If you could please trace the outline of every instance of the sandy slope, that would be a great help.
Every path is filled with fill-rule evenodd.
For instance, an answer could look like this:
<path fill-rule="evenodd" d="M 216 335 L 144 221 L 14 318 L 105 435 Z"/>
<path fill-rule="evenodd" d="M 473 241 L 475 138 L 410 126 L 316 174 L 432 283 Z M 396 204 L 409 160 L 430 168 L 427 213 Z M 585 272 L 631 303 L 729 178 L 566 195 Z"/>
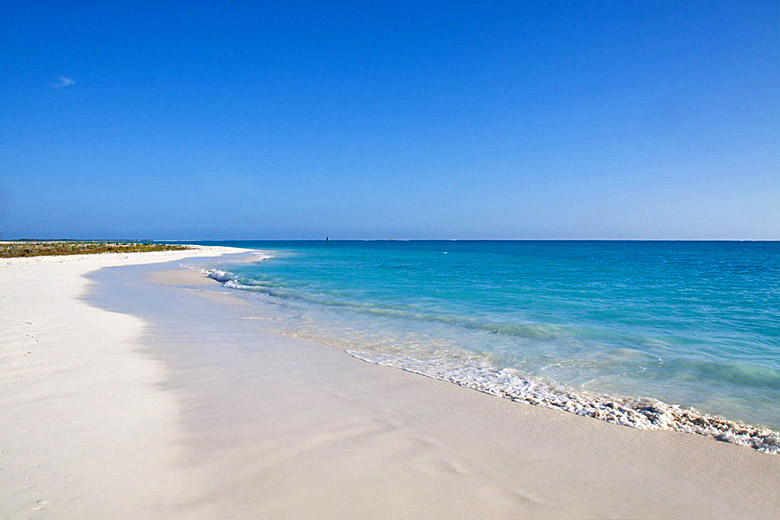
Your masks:
<path fill-rule="evenodd" d="M 178 409 L 174 398 L 156 387 L 165 377 L 165 367 L 136 350 L 143 324 L 139 319 L 94 308 L 78 299 L 88 288 L 84 274 L 106 266 L 166 261 L 189 256 L 210 256 L 239 251 L 226 248 L 205 248 L 195 251 L 18 258 L 0 260 L 0 482 L 0 518 L 145 518 L 150 513 L 159 514 L 160 505 L 186 500 L 197 492 L 198 479 L 177 469 L 176 459 L 182 455 L 176 447 Z"/>
<path fill-rule="evenodd" d="M 83 274 L 103 266 L 174 259 L 183 253 L 19 260 L 0 263 L 0 411 L 0 518 L 745 518 L 780 518 L 780 457 L 694 435 L 636 430 L 498 398 L 394 369 L 363 363 L 324 345 L 241 327 L 213 326 L 209 316 L 237 314 L 238 324 L 264 319 L 262 308 L 243 304 L 224 294 L 213 293 L 193 271 L 163 271 L 138 279 L 120 276 L 109 292 L 117 308 L 122 308 L 122 283 L 150 289 L 150 297 L 190 298 L 185 312 L 155 313 L 159 323 L 92 307 L 76 298 L 87 289 Z"/>

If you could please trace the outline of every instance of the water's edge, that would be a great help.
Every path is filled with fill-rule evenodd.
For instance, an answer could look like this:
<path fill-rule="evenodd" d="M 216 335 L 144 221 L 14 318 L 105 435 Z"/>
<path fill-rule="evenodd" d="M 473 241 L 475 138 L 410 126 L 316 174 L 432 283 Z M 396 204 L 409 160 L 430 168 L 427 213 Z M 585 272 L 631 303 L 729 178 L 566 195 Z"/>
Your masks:
<path fill-rule="evenodd" d="M 655 399 L 619 396 L 602 393 L 576 390 L 552 383 L 540 377 L 533 377 L 511 368 L 496 369 L 495 367 L 452 363 L 432 362 L 404 357 L 389 357 L 336 345 L 324 338 L 309 336 L 276 329 L 277 333 L 320 342 L 343 350 L 354 358 L 366 362 L 401 369 L 408 372 L 456 384 L 463 387 L 525 403 L 568 412 L 638 429 L 678 431 L 712 437 L 717 440 L 750 447 L 762 452 L 776 454 L 780 453 L 780 432 L 772 429 L 759 427 L 701 412 L 693 408 L 685 408 Z M 252 289 L 242 285 L 230 271 L 212 268 L 199 270 L 203 275 L 221 283 L 227 288 L 239 290 Z"/>

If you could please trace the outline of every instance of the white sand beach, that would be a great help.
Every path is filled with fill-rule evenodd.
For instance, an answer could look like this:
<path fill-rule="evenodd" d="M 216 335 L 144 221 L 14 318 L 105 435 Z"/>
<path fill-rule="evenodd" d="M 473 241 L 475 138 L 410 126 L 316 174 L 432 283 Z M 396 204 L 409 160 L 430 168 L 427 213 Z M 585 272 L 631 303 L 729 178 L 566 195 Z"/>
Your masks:
<path fill-rule="evenodd" d="M 154 286 L 154 295 L 175 295 L 205 314 L 153 325 L 131 314 L 106 310 L 82 299 L 96 284 L 84 276 L 104 267 L 169 262 L 192 256 L 214 256 L 240 250 L 202 247 L 194 251 L 23 258 L 0 261 L 0 519 L 189 518 L 780 518 L 780 457 L 690 434 L 633 429 L 496 397 L 388 367 L 363 363 L 332 347 L 266 332 L 231 331 L 214 325 L 205 313 L 211 309 L 243 305 L 224 294 L 208 292 L 217 283 L 169 263 L 158 272 L 123 283 Z M 119 305 L 124 295 L 118 290 L 110 295 Z"/>

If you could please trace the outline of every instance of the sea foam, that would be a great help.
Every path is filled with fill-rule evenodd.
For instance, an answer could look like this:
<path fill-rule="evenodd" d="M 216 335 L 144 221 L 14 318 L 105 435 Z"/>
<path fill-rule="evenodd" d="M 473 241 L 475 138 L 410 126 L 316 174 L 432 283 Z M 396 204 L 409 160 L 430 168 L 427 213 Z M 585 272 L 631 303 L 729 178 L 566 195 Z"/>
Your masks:
<path fill-rule="evenodd" d="M 229 282 L 233 280 L 234 275 L 230 272 L 218 269 L 202 269 L 201 271 L 205 276 L 221 283 Z"/>
<path fill-rule="evenodd" d="M 718 440 L 751 447 L 762 452 L 775 454 L 780 453 L 780 432 L 706 414 L 692 408 L 684 408 L 654 399 L 625 397 L 592 392 L 576 391 L 552 383 L 542 378 L 530 377 L 512 368 L 497 369 L 491 366 L 451 365 L 439 359 L 435 361 L 426 361 L 410 358 L 392 358 L 347 349 L 350 355 L 366 362 L 399 368 L 407 371 L 516 401 L 565 411 L 602 420 L 607 422 L 641 429 L 678 431 L 713 437 Z"/>

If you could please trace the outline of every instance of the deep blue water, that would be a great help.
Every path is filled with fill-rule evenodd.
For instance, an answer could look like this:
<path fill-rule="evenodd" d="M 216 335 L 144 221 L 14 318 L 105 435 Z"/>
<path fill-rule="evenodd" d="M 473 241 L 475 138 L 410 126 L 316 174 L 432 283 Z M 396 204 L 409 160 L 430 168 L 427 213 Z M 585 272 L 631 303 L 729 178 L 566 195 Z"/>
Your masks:
<path fill-rule="evenodd" d="M 233 285 L 247 296 L 278 304 L 287 316 L 273 326 L 284 332 L 312 338 L 357 352 L 370 359 L 426 372 L 424 367 L 444 367 L 456 376 L 471 367 L 508 369 L 579 391 L 652 398 L 751 423 L 780 428 L 780 242 L 403 241 L 255 242 L 200 242 L 270 250 L 274 257 L 249 264 L 223 266 L 236 276 Z"/>

